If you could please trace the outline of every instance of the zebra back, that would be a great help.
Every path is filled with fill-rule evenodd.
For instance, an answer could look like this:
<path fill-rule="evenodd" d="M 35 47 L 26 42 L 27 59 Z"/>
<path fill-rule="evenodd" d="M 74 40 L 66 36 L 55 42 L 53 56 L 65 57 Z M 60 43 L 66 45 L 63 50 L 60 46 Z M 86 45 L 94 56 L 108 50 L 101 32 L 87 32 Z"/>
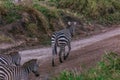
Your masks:
<path fill-rule="evenodd" d="M 68 24 L 67 28 L 68 28 L 70 33 L 72 37 L 75 35 L 75 28 L 77 23 L 75 22 L 68 22 Z"/>
<path fill-rule="evenodd" d="M 34 76 L 39 76 L 39 72 L 37 71 L 39 71 L 39 67 L 37 63 L 37 60 L 33 59 L 23 64 L 23 66 L 12 66 L 8 65 L 0 64 L 0 80 L 28 80 L 29 73 L 32 72 L 36 75 Z"/>
<path fill-rule="evenodd" d="M 19 53 L 17 52 L 19 51 L 14 51 L 16 52 L 12 52 L 8 54 L 0 54 L 0 64 L 12 65 L 19 66 L 20 65 L 21 57 Z"/>

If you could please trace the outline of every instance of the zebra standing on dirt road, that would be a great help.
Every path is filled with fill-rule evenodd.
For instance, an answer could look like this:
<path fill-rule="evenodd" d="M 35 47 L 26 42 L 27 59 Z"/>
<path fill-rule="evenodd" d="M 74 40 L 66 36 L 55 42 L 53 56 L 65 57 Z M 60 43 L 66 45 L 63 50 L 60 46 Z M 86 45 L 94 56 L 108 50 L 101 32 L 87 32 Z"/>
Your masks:
<path fill-rule="evenodd" d="M 63 54 L 63 58 L 65 61 L 68 56 L 70 52 L 71 48 L 71 40 L 74 34 L 75 30 L 76 22 L 68 22 L 68 27 L 64 29 L 54 33 L 53 34 L 51 38 L 52 52 L 52 56 L 53 54 L 52 59 L 52 66 L 55 66 L 54 61 L 55 55 L 57 55 L 57 47 L 61 48 L 60 49 L 59 54 L 59 60 L 62 64 L 63 60 L 62 62 L 62 52 Z M 66 55 L 65 51 L 65 47 L 68 46 L 68 51 Z"/>
<path fill-rule="evenodd" d="M 15 66 L 20 66 L 21 58 L 20 53 L 19 55 L 18 51 L 13 51 L 15 52 L 12 52 L 8 54 L 0 54 L 0 64 L 3 64 Z"/>
<path fill-rule="evenodd" d="M 0 80 L 28 80 L 28 77 L 29 73 L 33 72 L 37 78 L 39 76 L 39 72 L 37 71 L 39 71 L 39 67 L 37 61 L 37 59 L 33 59 L 23 64 L 23 66 L 12 66 L 8 65 L 0 64 Z"/>

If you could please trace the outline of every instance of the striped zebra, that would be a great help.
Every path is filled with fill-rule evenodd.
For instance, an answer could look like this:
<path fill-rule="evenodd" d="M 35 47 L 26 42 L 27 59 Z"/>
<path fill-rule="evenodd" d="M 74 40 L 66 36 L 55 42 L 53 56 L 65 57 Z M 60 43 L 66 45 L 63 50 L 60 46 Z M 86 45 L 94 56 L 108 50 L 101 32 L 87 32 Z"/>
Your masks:
<path fill-rule="evenodd" d="M 19 53 L 17 52 L 19 51 L 15 51 L 13 52 L 12 52 L 8 54 L 0 54 L 0 64 L 4 64 L 9 65 L 19 66 L 20 65 L 21 57 Z"/>
<path fill-rule="evenodd" d="M 57 47 L 61 48 L 60 49 L 59 52 L 58 56 L 59 54 L 59 61 L 62 63 L 63 62 L 62 57 L 63 55 L 63 58 L 65 61 L 68 56 L 70 52 L 71 48 L 71 40 L 75 32 L 75 30 L 76 22 L 68 22 L 68 24 L 67 28 L 64 29 L 53 33 L 53 34 L 51 38 L 52 52 L 52 56 L 53 54 L 52 59 L 52 66 L 55 66 L 54 61 L 55 55 L 57 55 Z M 68 46 L 68 51 L 66 55 L 65 51 L 65 47 Z"/>
<path fill-rule="evenodd" d="M 37 78 L 39 76 L 39 72 L 37 71 L 39 71 L 39 67 L 37 63 L 37 59 L 33 59 L 25 63 L 21 66 L 12 66 L 8 65 L 0 64 L 0 80 L 30 80 L 28 79 L 29 73 L 33 72 Z"/>

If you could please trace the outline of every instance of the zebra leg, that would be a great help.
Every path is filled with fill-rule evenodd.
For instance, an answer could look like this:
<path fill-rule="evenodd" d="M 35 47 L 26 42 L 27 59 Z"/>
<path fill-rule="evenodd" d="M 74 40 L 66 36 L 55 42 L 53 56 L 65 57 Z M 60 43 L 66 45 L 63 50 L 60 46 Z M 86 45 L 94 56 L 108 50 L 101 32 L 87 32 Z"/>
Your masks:
<path fill-rule="evenodd" d="M 66 59 L 65 48 L 63 50 L 63 59 L 65 60 Z"/>
<path fill-rule="evenodd" d="M 62 48 L 60 48 L 59 55 L 59 59 L 60 63 L 64 62 L 62 60 Z"/>
<path fill-rule="evenodd" d="M 52 59 L 52 66 L 54 67 L 55 66 L 54 59 L 56 54 L 57 56 L 57 47 L 54 43 L 54 45 L 52 45 L 52 56 L 53 54 Z"/>
<path fill-rule="evenodd" d="M 68 47 L 68 51 L 66 55 L 64 56 L 64 60 L 66 60 L 66 59 L 69 55 L 71 48 L 71 44 L 69 42 Z"/>
<path fill-rule="evenodd" d="M 53 54 L 52 61 L 52 65 L 54 68 L 55 65 L 54 60 L 54 56 Z"/>

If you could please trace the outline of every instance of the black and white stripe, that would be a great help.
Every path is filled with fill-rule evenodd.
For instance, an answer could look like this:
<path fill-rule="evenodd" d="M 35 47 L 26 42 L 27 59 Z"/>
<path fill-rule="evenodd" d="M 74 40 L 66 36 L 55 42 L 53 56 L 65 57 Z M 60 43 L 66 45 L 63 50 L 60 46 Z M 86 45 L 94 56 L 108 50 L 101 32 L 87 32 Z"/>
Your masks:
<path fill-rule="evenodd" d="M 20 65 L 21 57 L 19 53 L 17 52 L 19 51 L 16 51 L 12 52 L 8 54 L 0 54 L 0 64 L 12 65 L 19 66 Z"/>
<path fill-rule="evenodd" d="M 23 64 L 23 66 L 13 66 L 2 64 L 0 64 L 0 80 L 28 80 L 29 73 L 33 72 L 37 78 L 39 76 L 39 72 L 37 71 L 39 71 L 39 67 L 37 63 L 37 60 L 35 59 L 33 59 Z"/>
<path fill-rule="evenodd" d="M 59 54 L 59 60 L 62 64 L 63 60 L 62 62 L 62 54 L 64 56 L 64 60 L 67 58 L 70 52 L 71 48 L 71 43 L 70 45 L 72 37 L 74 34 L 76 23 L 77 22 L 68 22 L 68 24 L 67 28 L 64 29 L 54 33 L 53 34 L 51 38 L 52 50 L 52 56 L 53 54 L 52 59 L 52 64 L 54 67 L 54 58 L 56 54 L 57 56 L 57 47 L 61 48 L 60 49 Z M 65 51 L 65 47 L 68 46 L 68 51 L 66 55 Z"/>

